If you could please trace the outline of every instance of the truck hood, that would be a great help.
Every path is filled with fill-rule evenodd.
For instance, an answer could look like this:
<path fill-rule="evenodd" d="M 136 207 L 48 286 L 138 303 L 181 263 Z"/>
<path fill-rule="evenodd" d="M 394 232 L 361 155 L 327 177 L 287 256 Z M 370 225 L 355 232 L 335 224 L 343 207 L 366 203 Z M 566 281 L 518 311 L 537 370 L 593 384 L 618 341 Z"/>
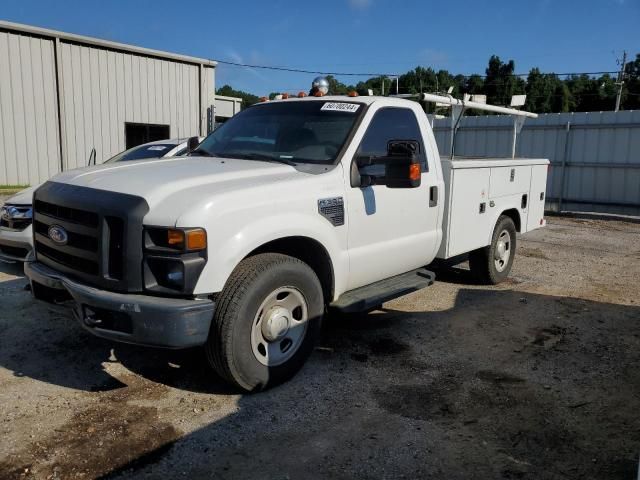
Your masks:
<path fill-rule="evenodd" d="M 198 190 L 205 185 L 210 193 L 225 190 L 243 188 L 281 181 L 293 176 L 304 175 L 291 166 L 272 162 L 197 156 L 184 158 L 177 157 L 153 161 L 130 161 L 72 170 L 53 177 L 51 181 L 86 187 L 134 195 L 143 197 L 151 208 L 178 194 L 185 194 L 189 191 Z"/>
<path fill-rule="evenodd" d="M 5 203 L 9 204 L 20 205 L 32 205 L 34 191 L 42 184 L 38 184 L 27 188 L 18 192 L 7 199 Z"/>

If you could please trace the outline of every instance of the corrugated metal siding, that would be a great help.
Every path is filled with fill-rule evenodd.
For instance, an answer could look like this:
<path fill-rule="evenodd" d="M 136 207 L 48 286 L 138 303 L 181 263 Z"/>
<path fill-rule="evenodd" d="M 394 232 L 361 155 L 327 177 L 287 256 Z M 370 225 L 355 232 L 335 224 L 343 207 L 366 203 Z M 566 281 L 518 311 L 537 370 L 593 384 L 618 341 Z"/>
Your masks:
<path fill-rule="evenodd" d="M 547 184 L 548 209 L 558 209 L 560 201 L 562 210 L 585 211 L 634 215 L 640 215 L 640 111 L 541 114 L 537 119 L 528 119 L 519 137 L 516 154 L 523 157 L 549 158 L 552 163 Z M 512 120 L 509 116 L 478 116 L 463 118 L 456 140 L 456 155 L 511 156 Z M 434 129 L 439 148 L 445 154 L 449 152 L 449 138 L 450 119 L 434 120 Z"/>
<path fill-rule="evenodd" d="M 53 41 L 9 32 L 0 31 L 0 123 L 0 184 L 36 184 L 60 171 L 60 153 L 58 129 L 57 100 L 55 77 L 55 61 Z"/>
<path fill-rule="evenodd" d="M 241 105 L 242 100 L 237 98 L 220 96 L 216 95 L 214 98 L 214 107 L 215 117 L 230 118 L 240 111 Z"/>
<path fill-rule="evenodd" d="M 167 61 L 121 52 L 117 52 L 62 42 L 61 46 L 63 99 L 66 142 L 65 169 L 85 166 L 92 147 L 96 149 L 98 164 L 125 149 L 125 122 L 170 125 L 170 137 L 185 137 L 198 134 L 200 129 L 199 93 L 199 66 Z"/>

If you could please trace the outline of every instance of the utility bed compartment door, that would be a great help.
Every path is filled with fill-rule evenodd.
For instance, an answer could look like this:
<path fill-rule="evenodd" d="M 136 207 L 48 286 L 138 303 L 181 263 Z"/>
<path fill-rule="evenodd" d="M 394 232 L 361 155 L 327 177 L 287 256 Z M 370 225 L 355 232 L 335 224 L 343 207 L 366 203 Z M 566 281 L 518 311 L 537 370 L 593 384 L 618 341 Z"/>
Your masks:
<path fill-rule="evenodd" d="M 448 250 L 446 257 L 451 257 L 477 249 L 485 246 L 488 237 L 493 226 L 489 224 L 489 214 L 488 195 L 490 180 L 490 168 L 479 168 L 477 169 L 457 169 L 452 171 L 451 192 L 451 209 L 449 215 L 450 222 L 447 234 Z"/>
<path fill-rule="evenodd" d="M 530 195 L 529 210 L 527 224 L 527 231 L 540 227 L 544 218 L 545 196 L 548 165 L 532 165 Z"/>
<path fill-rule="evenodd" d="M 496 167 L 491 168 L 491 172 L 489 194 L 489 198 L 493 199 L 505 196 L 528 193 L 530 186 L 531 166 L 528 165 L 524 166 L 518 166 Z"/>

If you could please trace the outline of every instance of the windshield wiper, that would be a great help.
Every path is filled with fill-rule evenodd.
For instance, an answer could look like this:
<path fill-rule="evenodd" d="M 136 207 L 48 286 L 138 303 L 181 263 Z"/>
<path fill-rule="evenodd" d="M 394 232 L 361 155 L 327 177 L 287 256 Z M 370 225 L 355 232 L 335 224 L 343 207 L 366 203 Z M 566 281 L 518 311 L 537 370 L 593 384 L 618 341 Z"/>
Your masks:
<path fill-rule="evenodd" d="M 245 159 L 250 160 L 267 161 L 280 163 L 292 166 L 296 166 L 296 163 L 289 159 L 285 158 L 278 157 L 274 157 L 270 155 L 257 153 L 249 153 L 237 154 L 233 153 L 228 155 L 233 158 Z"/>

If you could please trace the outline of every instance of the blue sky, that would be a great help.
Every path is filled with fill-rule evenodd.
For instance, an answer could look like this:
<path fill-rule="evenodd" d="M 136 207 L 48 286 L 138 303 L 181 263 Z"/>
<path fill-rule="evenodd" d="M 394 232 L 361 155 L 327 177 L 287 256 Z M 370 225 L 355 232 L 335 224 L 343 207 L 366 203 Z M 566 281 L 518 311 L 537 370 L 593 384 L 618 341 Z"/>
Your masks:
<path fill-rule="evenodd" d="M 0 18 L 14 21 L 158 49 L 208 58 L 327 71 L 402 73 L 418 65 L 447 69 L 453 73 L 483 73 L 490 55 L 497 54 L 503 59 L 515 59 L 517 72 L 527 72 L 533 65 L 550 72 L 607 71 L 616 69 L 616 59 L 625 48 L 631 54 L 640 53 L 640 0 L 458 0 L 454 2 L 421 0 L 327 0 L 315 3 L 282 0 L 260 1 L 226 1 L 108 0 L 98 1 L 2 0 Z M 217 71 L 216 87 L 226 84 L 261 95 L 274 91 L 307 90 L 314 75 L 266 71 L 220 65 Z M 338 77 L 346 83 L 354 83 L 361 78 Z"/>

